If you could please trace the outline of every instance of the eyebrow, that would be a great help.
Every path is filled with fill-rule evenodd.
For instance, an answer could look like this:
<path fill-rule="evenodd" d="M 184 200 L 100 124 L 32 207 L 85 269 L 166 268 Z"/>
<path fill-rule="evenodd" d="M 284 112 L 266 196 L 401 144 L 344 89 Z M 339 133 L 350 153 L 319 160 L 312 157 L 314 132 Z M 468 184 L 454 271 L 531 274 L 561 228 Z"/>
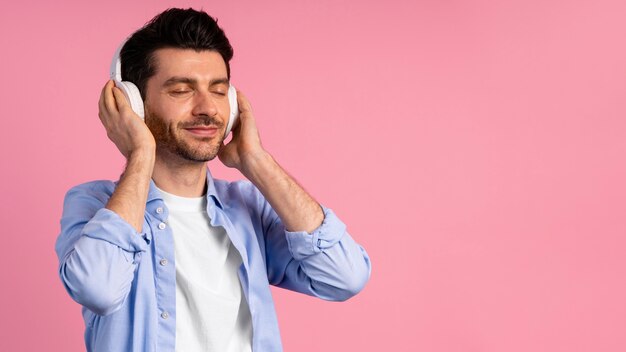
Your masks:
<path fill-rule="evenodd" d="M 197 85 L 198 81 L 196 79 L 185 77 L 174 76 L 170 78 L 163 83 L 163 86 L 166 87 L 181 83 L 192 85 Z M 212 86 L 220 84 L 224 84 L 229 85 L 229 78 L 216 78 L 209 81 L 209 86 Z"/>

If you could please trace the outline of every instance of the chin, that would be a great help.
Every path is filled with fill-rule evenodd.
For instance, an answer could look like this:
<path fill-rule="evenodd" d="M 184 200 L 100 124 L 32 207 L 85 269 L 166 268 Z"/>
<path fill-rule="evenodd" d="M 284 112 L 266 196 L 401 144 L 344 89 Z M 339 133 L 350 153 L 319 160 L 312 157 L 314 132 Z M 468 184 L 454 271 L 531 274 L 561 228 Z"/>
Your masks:
<path fill-rule="evenodd" d="M 217 155 L 219 151 L 219 147 L 211 148 L 211 150 L 201 151 L 197 149 L 191 148 L 184 148 L 176 150 L 176 154 L 185 159 L 190 161 L 201 162 L 206 162 L 214 159 Z"/>

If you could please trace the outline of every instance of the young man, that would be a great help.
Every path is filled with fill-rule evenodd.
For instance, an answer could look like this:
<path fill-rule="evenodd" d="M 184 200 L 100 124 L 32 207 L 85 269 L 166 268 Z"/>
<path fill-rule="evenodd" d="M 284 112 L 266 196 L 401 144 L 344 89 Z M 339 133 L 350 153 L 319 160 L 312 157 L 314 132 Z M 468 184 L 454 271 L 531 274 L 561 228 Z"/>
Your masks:
<path fill-rule="evenodd" d="M 141 92 L 145 109 L 145 123 L 133 112 L 121 91 L 110 80 L 103 88 L 99 103 L 100 117 L 110 139 L 127 159 L 125 171 L 118 182 L 96 181 L 74 187 L 67 193 L 56 248 L 60 263 L 60 276 L 70 296 L 83 306 L 86 345 L 88 351 L 280 351 L 282 347 L 269 284 L 331 300 L 343 301 L 359 292 L 368 280 L 371 268 L 367 254 L 348 234 L 344 225 L 331 210 L 321 206 L 296 183 L 262 147 L 249 101 L 238 91 L 239 117 L 230 143 L 223 145 L 230 112 L 228 96 L 232 47 L 214 19 L 205 13 L 192 10 L 170 9 L 160 14 L 130 37 L 120 52 L 123 80 L 135 83 Z M 213 179 L 205 165 L 216 156 L 227 166 L 237 168 L 249 181 L 230 182 Z"/>

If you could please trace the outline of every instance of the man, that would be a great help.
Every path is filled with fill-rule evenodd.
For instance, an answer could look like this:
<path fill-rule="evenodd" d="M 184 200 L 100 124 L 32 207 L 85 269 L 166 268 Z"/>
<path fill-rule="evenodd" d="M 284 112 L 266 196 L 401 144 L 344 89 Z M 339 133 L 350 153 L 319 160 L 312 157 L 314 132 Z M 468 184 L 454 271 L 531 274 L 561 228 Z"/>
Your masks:
<path fill-rule="evenodd" d="M 60 276 L 70 296 L 83 306 L 86 346 L 89 351 L 282 351 L 277 321 L 269 284 L 330 300 L 343 301 L 359 292 L 368 280 L 371 268 L 367 253 L 345 232 L 345 226 L 332 211 L 321 206 L 296 183 L 262 147 L 250 104 L 243 94 L 238 92 L 239 116 L 230 142 L 224 146 L 225 130 L 230 113 L 228 99 L 232 47 L 214 19 L 205 13 L 193 10 L 170 9 L 158 15 L 129 38 L 120 53 L 123 79 L 137 84 L 144 102 L 145 124 L 131 109 L 122 92 L 110 80 L 103 88 L 99 104 L 99 115 L 110 139 L 127 159 L 126 169 L 118 182 L 96 181 L 73 187 L 66 196 L 56 249 L 60 263 Z M 238 169 L 248 180 L 231 182 L 213 179 L 205 164 L 217 156 L 226 166 Z"/>

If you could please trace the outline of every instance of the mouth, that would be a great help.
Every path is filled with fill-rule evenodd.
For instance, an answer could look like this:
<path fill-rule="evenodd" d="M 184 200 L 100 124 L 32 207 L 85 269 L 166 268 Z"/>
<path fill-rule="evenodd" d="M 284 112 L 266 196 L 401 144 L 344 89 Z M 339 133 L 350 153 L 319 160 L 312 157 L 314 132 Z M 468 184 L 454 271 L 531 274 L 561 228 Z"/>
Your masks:
<path fill-rule="evenodd" d="M 220 130 L 217 126 L 210 125 L 208 126 L 194 126 L 183 129 L 185 130 L 191 134 L 198 137 L 209 138 L 217 136 Z"/>

